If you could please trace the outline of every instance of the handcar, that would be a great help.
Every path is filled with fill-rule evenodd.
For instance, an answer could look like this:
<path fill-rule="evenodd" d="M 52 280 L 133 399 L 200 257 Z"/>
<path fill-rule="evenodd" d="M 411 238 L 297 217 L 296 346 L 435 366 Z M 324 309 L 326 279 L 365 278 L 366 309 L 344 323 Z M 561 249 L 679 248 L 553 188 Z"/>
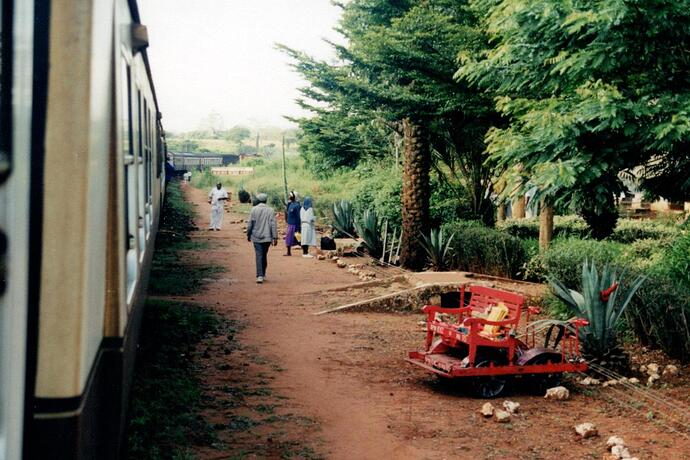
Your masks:
<path fill-rule="evenodd" d="M 469 383 L 475 395 L 484 398 L 492 398 L 501 394 L 515 377 L 520 376 L 530 381 L 530 387 L 544 390 L 557 384 L 564 372 L 585 372 L 588 365 L 580 355 L 579 329 L 589 323 L 583 319 L 574 319 L 566 322 L 552 321 L 530 322 L 531 316 L 540 312 L 537 307 L 527 306 L 523 295 L 478 285 L 463 285 L 460 290 L 460 308 L 444 308 L 439 306 L 425 305 L 422 310 L 427 315 L 425 351 L 412 351 L 406 360 L 444 379 L 462 379 Z M 526 318 L 523 333 L 518 334 L 522 316 Z M 545 329 L 542 346 L 535 345 L 538 338 Z"/>

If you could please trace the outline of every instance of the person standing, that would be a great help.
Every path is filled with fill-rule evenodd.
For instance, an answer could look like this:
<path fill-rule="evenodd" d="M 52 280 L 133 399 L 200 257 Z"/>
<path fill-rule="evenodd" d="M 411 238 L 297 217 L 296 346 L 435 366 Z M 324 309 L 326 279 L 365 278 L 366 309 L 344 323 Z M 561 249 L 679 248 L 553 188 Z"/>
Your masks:
<path fill-rule="evenodd" d="M 224 203 L 228 198 L 228 194 L 220 182 L 210 192 L 208 196 L 208 203 L 211 204 L 211 216 L 209 230 L 220 230 L 222 226 L 224 211 Z"/>
<path fill-rule="evenodd" d="M 287 227 L 285 239 L 286 251 L 285 256 L 291 256 L 291 247 L 299 244 L 295 236 L 296 233 L 300 224 L 300 212 L 301 206 L 299 202 L 295 191 L 290 191 L 285 213 L 286 217 Z"/>
<path fill-rule="evenodd" d="M 256 196 L 258 204 L 251 209 L 247 225 L 247 237 L 248 241 L 252 242 L 255 250 L 256 270 L 256 282 L 260 284 L 265 280 L 267 265 L 267 256 L 271 243 L 276 247 L 278 238 L 277 227 L 274 210 L 266 204 L 268 198 L 266 194 L 261 193 Z"/>
<path fill-rule="evenodd" d="M 315 217 L 311 197 L 305 197 L 304 202 L 300 211 L 301 229 L 301 243 L 303 251 L 303 258 L 313 258 L 313 256 L 309 254 L 309 246 L 316 246 Z"/>

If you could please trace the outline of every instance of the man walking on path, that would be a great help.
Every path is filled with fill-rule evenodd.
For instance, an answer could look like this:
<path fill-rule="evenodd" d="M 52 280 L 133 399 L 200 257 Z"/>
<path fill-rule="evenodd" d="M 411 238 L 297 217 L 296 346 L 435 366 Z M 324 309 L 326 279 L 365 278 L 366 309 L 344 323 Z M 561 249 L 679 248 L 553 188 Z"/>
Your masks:
<path fill-rule="evenodd" d="M 257 283 L 262 284 L 266 275 L 267 261 L 267 255 L 271 242 L 277 246 L 278 236 L 277 227 L 274 210 L 270 207 L 266 205 L 267 195 L 263 193 L 259 193 L 256 197 L 258 204 L 252 208 L 250 214 L 247 225 L 247 237 L 248 241 L 252 242 L 255 250 Z"/>
<path fill-rule="evenodd" d="M 216 187 L 211 190 L 208 196 L 208 201 L 211 205 L 211 217 L 209 230 L 220 230 L 222 226 L 224 210 L 224 203 L 228 198 L 228 192 L 223 188 L 221 183 L 217 183 Z"/>

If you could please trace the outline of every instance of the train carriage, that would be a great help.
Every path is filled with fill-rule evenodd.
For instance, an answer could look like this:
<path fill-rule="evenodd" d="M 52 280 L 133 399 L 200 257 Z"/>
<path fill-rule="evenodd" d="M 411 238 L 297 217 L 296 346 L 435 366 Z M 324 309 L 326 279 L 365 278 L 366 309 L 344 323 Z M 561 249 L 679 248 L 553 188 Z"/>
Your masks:
<path fill-rule="evenodd" d="M 0 160 L 0 258 L 2 279 L 0 302 L 0 459 L 35 458 L 117 458 L 121 453 L 126 407 L 142 308 L 164 190 L 165 145 L 160 114 L 147 53 L 148 37 L 134 0 L 68 0 L 52 1 L 2 0 L 2 63 Z"/>

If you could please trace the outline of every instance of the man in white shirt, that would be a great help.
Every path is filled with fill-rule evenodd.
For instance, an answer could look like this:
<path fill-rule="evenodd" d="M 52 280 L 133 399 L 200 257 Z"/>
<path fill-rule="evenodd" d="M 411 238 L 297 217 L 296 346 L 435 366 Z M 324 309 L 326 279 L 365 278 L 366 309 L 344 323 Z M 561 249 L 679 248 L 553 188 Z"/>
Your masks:
<path fill-rule="evenodd" d="M 224 203 L 228 198 L 228 194 L 220 182 L 210 192 L 208 196 L 208 201 L 211 205 L 211 217 L 209 230 L 220 230 L 222 225 L 224 210 Z"/>

